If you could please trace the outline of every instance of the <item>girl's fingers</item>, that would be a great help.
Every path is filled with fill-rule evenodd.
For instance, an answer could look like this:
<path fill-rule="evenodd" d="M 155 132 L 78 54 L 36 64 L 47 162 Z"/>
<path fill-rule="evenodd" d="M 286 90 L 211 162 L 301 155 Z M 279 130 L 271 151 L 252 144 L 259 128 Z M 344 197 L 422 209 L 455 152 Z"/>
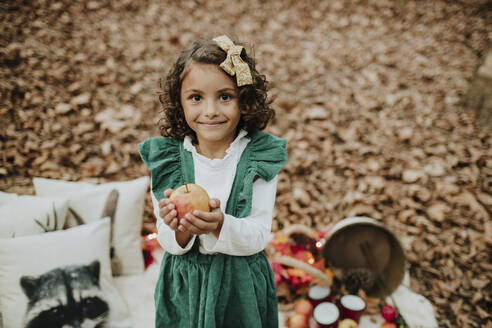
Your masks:
<path fill-rule="evenodd" d="M 163 218 L 164 218 L 173 211 L 177 212 L 176 211 L 174 205 L 171 203 L 170 203 L 165 206 L 160 208 L 159 213 L 160 217 Z"/>
<path fill-rule="evenodd" d="M 195 226 L 188 223 L 189 224 L 184 224 L 180 222 L 180 224 L 178 228 L 179 231 L 184 232 L 186 231 L 192 234 L 197 235 L 201 235 L 207 233 L 207 231 L 202 231 L 204 230 L 199 229 Z"/>
<path fill-rule="evenodd" d="M 173 191 L 172 189 L 167 189 L 164 193 L 165 198 L 163 198 L 160 200 L 159 200 L 158 204 L 160 208 L 165 206 L 171 203 L 171 202 L 168 198 Z"/>
<path fill-rule="evenodd" d="M 176 210 L 172 210 L 168 212 L 168 214 L 163 217 L 164 222 L 169 225 L 170 224 L 172 220 L 176 218 L 177 214 Z"/>
<path fill-rule="evenodd" d="M 169 200 L 168 198 L 165 198 L 161 199 L 158 203 L 158 207 L 161 209 L 165 207 L 170 204 L 172 204 Z"/>
<path fill-rule="evenodd" d="M 171 229 L 175 231 L 178 227 L 178 222 L 177 218 L 173 218 L 168 225 Z"/>
<path fill-rule="evenodd" d="M 208 212 L 199 211 L 195 211 L 193 212 L 194 216 L 198 217 L 203 220 L 209 222 L 214 223 L 220 221 L 220 219 L 221 213 L 219 209 L 218 211 Z"/>
<path fill-rule="evenodd" d="M 209 207 L 210 205 L 211 209 L 220 208 L 220 200 L 216 198 L 211 198 L 209 202 Z"/>
<path fill-rule="evenodd" d="M 160 216 L 164 222 L 164 223 L 168 225 L 171 229 L 176 230 L 178 225 L 176 215 L 177 217 L 177 212 L 172 204 L 169 204 L 168 206 L 160 210 Z"/>
<path fill-rule="evenodd" d="M 194 234 L 202 234 L 207 233 L 214 230 L 216 228 L 216 224 L 213 222 L 208 222 L 201 219 L 195 216 L 188 214 L 185 218 L 181 220 L 180 225 L 181 225 L 187 230 Z"/>

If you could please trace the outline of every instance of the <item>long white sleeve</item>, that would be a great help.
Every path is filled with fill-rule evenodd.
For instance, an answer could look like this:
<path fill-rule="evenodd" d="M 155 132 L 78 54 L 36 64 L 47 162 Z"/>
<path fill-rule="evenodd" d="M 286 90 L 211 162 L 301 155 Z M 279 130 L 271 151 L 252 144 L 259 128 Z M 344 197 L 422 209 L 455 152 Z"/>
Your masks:
<path fill-rule="evenodd" d="M 208 234 L 202 237 L 203 247 L 207 253 L 221 253 L 238 256 L 248 256 L 257 253 L 265 248 L 271 237 L 271 229 L 277 182 L 277 177 L 268 182 L 259 179 L 253 184 L 252 207 L 250 215 L 244 218 L 236 218 L 230 215 L 225 215 L 221 231 L 218 239 L 212 234 Z"/>
<path fill-rule="evenodd" d="M 160 217 L 159 212 L 158 202 L 153 193 L 151 191 L 152 200 L 154 208 L 154 213 L 156 217 L 156 225 L 158 232 L 157 239 L 158 241 L 165 251 L 175 255 L 180 255 L 184 254 L 189 251 L 192 247 L 196 237 L 195 234 L 183 249 L 176 240 L 175 233 L 168 225 L 164 223 L 163 219 Z"/>

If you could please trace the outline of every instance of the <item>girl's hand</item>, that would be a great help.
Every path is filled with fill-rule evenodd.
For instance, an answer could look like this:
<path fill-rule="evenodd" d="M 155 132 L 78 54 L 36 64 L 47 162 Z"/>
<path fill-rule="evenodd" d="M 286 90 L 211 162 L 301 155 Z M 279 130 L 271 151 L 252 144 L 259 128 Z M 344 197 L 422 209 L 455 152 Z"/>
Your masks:
<path fill-rule="evenodd" d="M 180 220 L 179 224 L 178 231 L 184 232 L 187 231 L 193 234 L 204 234 L 212 232 L 218 238 L 224 219 L 224 215 L 220 208 L 220 202 L 218 199 L 212 198 L 209 203 L 211 210 L 210 212 L 205 212 L 196 210 L 191 214 L 187 214 L 184 218 Z"/>
<path fill-rule="evenodd" d="M 173 203 L 168 199 L 173 191 L 172 189 L 166 189 L 164 193 L 165 198 L 160 200 L 158 206 L 159 204 L 159 216 L 163 219 L 164 223 L 168 225 L 171 229 L 175 231 L 175 237 L 177 242 L 181 247 L 185 247 L 189 242 L 192 236 L 191 232 L 185 231 L 178 231 L 178 223 L 177 212 L 175 208 Z"/>
<path fill-rule="evenodd" d="M 178 227 L 177 211 L 176 210 L 173 203 L 170 202 L 169 197 L 173 191 L 172 189 L 168 189 L 163 192 L 165 197 L 158 202 L 159 208 L 159 216 L 163 219 L 164 223 L 168 225 L 172 230 L 176 231 Z"/>

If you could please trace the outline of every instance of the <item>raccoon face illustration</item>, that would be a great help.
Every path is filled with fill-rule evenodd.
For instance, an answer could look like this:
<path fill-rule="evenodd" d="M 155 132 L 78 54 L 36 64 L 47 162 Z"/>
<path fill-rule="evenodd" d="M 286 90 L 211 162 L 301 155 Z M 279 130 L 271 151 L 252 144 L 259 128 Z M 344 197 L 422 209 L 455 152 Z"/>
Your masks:
<path fill-rule="evenodd" d="M 103 328 L 107 326 L 109 311 L 109 305 L 104 299 L 103 293 L 99 286 L 100 261 L 95 261 L 87 265 L 76 265 L 57 268 L 47 272 L 37 277 L 23 276 L 20 280 L 21 287 L 28 298 L 28 304 L 25 317 L 25 328 L 40 328 L 44 327 L 57 328 L 73 327 L 82 328 Z"/>

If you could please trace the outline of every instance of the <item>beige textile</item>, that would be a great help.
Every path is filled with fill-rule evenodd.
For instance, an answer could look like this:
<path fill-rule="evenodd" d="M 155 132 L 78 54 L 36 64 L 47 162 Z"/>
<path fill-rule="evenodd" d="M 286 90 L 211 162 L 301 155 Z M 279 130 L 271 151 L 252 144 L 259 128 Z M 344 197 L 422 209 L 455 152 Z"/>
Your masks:
<path fill-rule="evenodd" d="M 227 36 L 223 35 L 213 39 L 218 45 L 222 49 L 227 52 L 227 56 L 225 60 L 220 64 L 220 67 L 225 70 L 228 74 L 232 76 L 236 75 L 236 78 L 238 87 L 245 85 L 253 84 L 252 76 L 248 64 L 244 62 L 240 56 L 243 47 L 235 45 Z"/>

